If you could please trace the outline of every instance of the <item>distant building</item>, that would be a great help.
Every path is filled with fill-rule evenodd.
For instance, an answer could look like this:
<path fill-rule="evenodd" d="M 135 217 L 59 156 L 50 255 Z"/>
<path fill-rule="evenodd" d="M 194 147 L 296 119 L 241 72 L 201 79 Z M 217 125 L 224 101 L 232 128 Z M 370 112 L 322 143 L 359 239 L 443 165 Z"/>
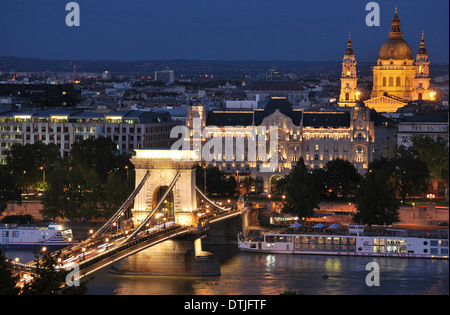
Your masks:
<path fill-rule="evenodd" d="M 249 84 L 244 87 L 245 92 L 247 96 L 247 99 L 256 99 L 257 95 L 261 99 L 267 98 L 273 96 L 279 96 L 286 97 L 290 100 L 295 103 L 296 102 L 308 101 L 309 91 L 302 85 L 296 82 L 284 81 L 257 81 Z"/>
<path fill-rule="evenodd" d="M 175 82 L 174 71 L 175 70 L 163 70 L 159 71 L 155 71 L 155 81 L 161 81 L 167 83 L 165 84 L 169 84 Z"/>
<path fill-rule="evenodd" d="M 92 139 L 102 136 L 112 139 L 116 144 L 119 153 L 131 153 L 134 149 L 151 148 L 170 148 L 172 141 L 170 134 L 172 127 L 180 123 L 172 121 L 170 114 L 166 112 L 150 112 L 130 110 L 101 113 L 86 112 L 82 110 L 46 110 L 42 111 L 6 111 L 0 113 L 0 164 L 5 164 L 7 155 L 12 145 L 18 143 L 23 145 L 40 141 L 47 144 L 54 143 L 60 148 L 61 156 L 68 156 L 73 143 L 79 140 Z"/>
<path fill-rule="evenodd" d="M 9 98 L 13 105 L 19 104 L 22 109 L 30 108 L 35 109 L 45 108 L 74 107 L 81 99 L 81 91 L 76 84 L 34 84 L 8 83 L 4 84 L 0 83 L 0 98 Z"/>
<path fill-rule="evenodd" d="M 111 73 L 108 71 L 104 71 L 102 74 L 102 79 L 106 80 L 110 80 L 111 78 Z"/>
<path fill-rule="evenodd" d="M 434 138 L 439 136 L 449 141 L 449 112 L 427 112 L 415 114 L 414 116 L 398 123 L 398 146 L 403 146 L 408 147 L 412 145 L 411 138 L 416 135 L 420 135 L 429 136 Z"/>

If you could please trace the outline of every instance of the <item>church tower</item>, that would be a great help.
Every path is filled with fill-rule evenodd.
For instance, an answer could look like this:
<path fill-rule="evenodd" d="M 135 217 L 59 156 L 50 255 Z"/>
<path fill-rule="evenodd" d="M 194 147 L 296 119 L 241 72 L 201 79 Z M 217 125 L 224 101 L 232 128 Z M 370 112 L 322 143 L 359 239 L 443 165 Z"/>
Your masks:
<path fill-rule="evenodd" d="M 428 53 L 425 47 L 424 35 L 422 32 L 422 36 L 419 50 L 418 51 L 415 64 L 416 68 L 414 83 L 414 100 L 433 100 L 434 96 L 433 92 L 430 91 L 430 79 L 429 66 L 430 62 L 428 58 Z"/>
<path fill-rule="evenodd" d="M 357 89 L 357 79 L 356 64 L 355 55 L 352 46 L 351 38 L 349 33 L 349 37 L 346 51 L 345 52 L 342 65 L 341 86 L 341 90 L 339 102 L 339 106 L 349 106 L 353 107 L 359 99 L 359 93 Z"/>
<path fill-rule="evenodd" d="M 401 21 L 397 14 L 397 7 L 391 23 L 391 30 L 389 34 L 389 38 L 382 46 L 379 51 L 379 57 L 377 61 L 377 65 L 373 67 L 373 81 L 372 98 L 383 96 L 388 96 L 406 102 L 413 100 L 414 81 L 416 70 L 411 48 L 403 38 L 403 33 L 401 30 Z"/>

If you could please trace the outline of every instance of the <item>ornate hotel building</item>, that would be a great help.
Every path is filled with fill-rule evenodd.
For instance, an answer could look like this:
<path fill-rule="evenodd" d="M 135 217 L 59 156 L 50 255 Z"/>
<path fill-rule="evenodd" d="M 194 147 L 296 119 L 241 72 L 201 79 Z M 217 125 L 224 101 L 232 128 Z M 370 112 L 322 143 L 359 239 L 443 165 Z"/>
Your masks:
<path fill-rule="evenodd" d="M 363 173 L 367 170 L 369 162 L 373 160 L 375 131 L 374 122 L 371 118 L 371 110 L 361 101 L 348 111 L 342 112 L 309 112 L 293 108 L 287 97 L 271 97 L 264 109 L 255 109 L 247 111 L 207 111 L 206 107 L 199 103 L 191 107 L 188 114 L 187 125 L 192 137 L 194 128 L 192 123 L 195 118 L 200 119 L 202 128 L 215 126 L 221 131 L 223 154 L 207 164 L 218 168 L 223 172 L 237 177 L 250 176 L 256 179 L 256 191 L 261 192 L 271 192 L 277 179 L 286 176 L 296 166 L 298 159 L 303 158 L 306 166 L 310 169 L 323 168 L 329 161 L 339 158 L 352 162 L 359 172 Z M 247 146 L 241 157 L 236 154 L 236 138 L 241 137 L 247 137 L 237 131 L 231 133 L 226 131 L 226 127 L 240 126 L 254 129 L 256 135 L 258 127 L 266 127 L 267 132 L 265 136 L 267 152 L 269 153 L 270 127 L 275 126 L 278 133 L 278 159 L 276 167 L 267 172 L 262 170 L 271 166 L 269 161 L 257 156 L 255 160 L 249 162 Z M 231 137 L 233 157 L 230 161 L 225 157 L 226 141 L 226 137 Z M 202 138 L 202 146 L 210 139 Z"/>
<path fill-rule="evenodd" d="M 435 93 L 430 90 L 430 78 L 429 67 L 430 63 L 425 45 L 424 35 L 422 32 L 422 37 L 420 43 L 420 47 L 414 60 L 413 56 L 412 49 L 403 38 L 403 33 L 401 30 L 401 22 L 396 10 L 395 15 L 391 23 L 391 29 L 388 40 L 382 45 L 379 51 L 379 56 L 376 64 L 373 68 L 373 85 L 371 98 L 365 101 L 366 106 L 374 109 L 378 112 L 396 112 L 398 108 L 405 106 L 411 101 L 420 100 L 434 100 Z M 343 59 L 342 68 L 340 106 L 354 106 L 358 100 L 356 65 L 355 55 L 349 38 L 348 46 Z"/>

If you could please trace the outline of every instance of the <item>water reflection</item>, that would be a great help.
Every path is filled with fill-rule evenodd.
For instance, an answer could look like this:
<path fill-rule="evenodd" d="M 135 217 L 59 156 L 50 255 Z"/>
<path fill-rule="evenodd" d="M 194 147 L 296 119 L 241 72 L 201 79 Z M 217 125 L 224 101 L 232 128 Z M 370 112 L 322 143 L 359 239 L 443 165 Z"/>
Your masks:
<path fill-rule="evenodd" d="M 325 270 L 327 273 L 340 273 L 341 271 L 341 260 L 338 258 L 328 258 L 325 263 Z"/>
<path fill-rule="evenodd" d="M 311 256 L 272 254 L 260 254 L 239 252 L 235 246 L 220 245 L 220 246 L 205 246 L 204 249 L 217 255 L 221 263 L 221 275 L 213 277 L 171 277 L 137 276 L 120 276 L 109 273 L 107 268 L 93 274 L 93 279 L 88 285 L 91 294 L 142 295 L 277 295 L 287 290 L 306 294 L 339 295 L 373 294 L 394 295 L 449 294 L 449 260 L 407 259 L 361 257 Z M 368 287 L 364 281 L 368 273 L 365 269 L 368 262 L 375 262 L 380 265 L 381 287 Z M 31 257 L 33 260 L 33 253 L 28 253 Z M 15 252 L 13 256 L 19 254 Z"/>

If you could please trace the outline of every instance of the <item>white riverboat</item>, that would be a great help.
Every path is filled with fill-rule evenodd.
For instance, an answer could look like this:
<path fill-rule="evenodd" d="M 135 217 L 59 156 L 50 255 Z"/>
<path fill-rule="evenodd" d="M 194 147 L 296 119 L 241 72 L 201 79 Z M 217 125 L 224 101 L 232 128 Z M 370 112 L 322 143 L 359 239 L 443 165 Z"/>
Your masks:
<path fill-rule="evenodd" d="M 396 230 L 386 230 L 386 235 L 366 235 L 358 233 L 354 234 L 349 231 L 338 234 L 334 231 L 327 234 L 326 229 L 319 231 L 306 231 L 286 233 L 289 231 L 279 232 L 263 232 L 259 235 L 245 238 L 242 233 L 238 235 L 238 246 L 241 251 L 270 253 L 291 254 L 338 255 L 353 256 L 378 256 L 389 257 L 422 258 L 449 259 L 449 246 L 448 229 L 443 233 L 442 237 L 435 237 L 425 234 L 421 237 L 417 236 L 408 236 L 405 231 L 399 236 Z"/>
<path fill-rule="evenodd" d="M 0 224 L 0 249 L 40 249 L 44 247 L 53 250 L 60 249 L 75 243 L 73 237 L 71 229 L 64 228 L 59 225 L 53 224 L 52 223 L 45 227 L 31 226 L 27 225 L 23 226 L 12 224 Z"/>

